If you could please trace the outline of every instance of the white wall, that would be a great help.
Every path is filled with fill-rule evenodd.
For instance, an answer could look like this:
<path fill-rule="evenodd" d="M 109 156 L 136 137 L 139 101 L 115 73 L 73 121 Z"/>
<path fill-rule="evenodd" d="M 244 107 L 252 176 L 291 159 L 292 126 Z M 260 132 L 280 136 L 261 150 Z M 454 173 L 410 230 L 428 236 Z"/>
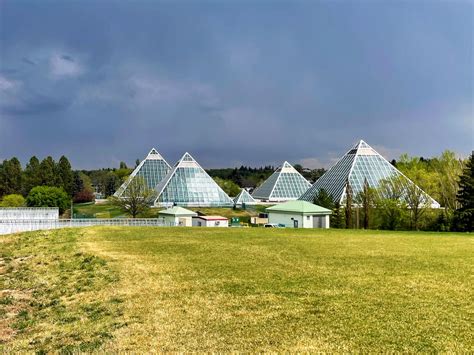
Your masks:
<path fill-rule="evenodd" d="M 197 217 L 193 217 L 192 220 L 192 226 L 211 227 L 228 227 L 228 220 L 217 220 L 219 221 L 211 220 L 205 220 Z"/>
<path fill-rule="evenodd" d="M 320 215 L 303 215 L 288 213 L 284 213 L 274 212 L 269 211 L 269 223 L 282 224 L 290 228 L 294 228 L 294 220 L 298 220 L 298 228 L 329 228 L 329 215 L 322 216 Z"/>
<path fill-rule="evenodd" d="M 160 218 L 166 226 L 192 226 L 192 217 L 190 216 L 182 216 L 164 215 L 160 215 Z"/>
<path fill-rule="evenodd" d="M 21 207 L 19 208 L 0 208 L 0 220 L 55 220 L 59 219 L 59 208 L 51 208 Z"/>
<path fill-rule="evenodd" d="M 270 212 L 271 211 L 268 212 L 269 218 L 269 223 L 282 224 L 286 226 L 287 227 L 293 228 L 294 226 L 294 220 L 298 220 L 298 228 L 302 228 L 303 226 L 303 220 L 302 215 L 286 213 Z"/>

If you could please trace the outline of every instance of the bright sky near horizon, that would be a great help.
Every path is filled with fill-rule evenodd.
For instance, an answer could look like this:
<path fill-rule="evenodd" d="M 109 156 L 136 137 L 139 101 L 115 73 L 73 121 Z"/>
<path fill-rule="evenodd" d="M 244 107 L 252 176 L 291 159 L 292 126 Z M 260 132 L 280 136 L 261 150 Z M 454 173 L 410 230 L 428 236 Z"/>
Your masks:
<path fill-rule="evenodd" d="M 388 159 L 396 158 L 402 153 L 430 157 L 448 148 L 465 157 L 474 147 L 474 96 L 473 23 L 474 3 L 470 1 L 355 1 L 144 1 L 71 1 L 1 0 L 0 5 L 0 159 L 18 156 L 24 164 L 30 156 L 67 155 L 75 168 L 114 167 L 122 160 L 133 165 L 136 158 L 142 159 L 155 146 L 171 165 L 187 150 L 205 167 L 219 167 L 277 165 L 286 160 L 309 167 L 326 167 L 342 155 L 359 139 L 363 139 Z"/>

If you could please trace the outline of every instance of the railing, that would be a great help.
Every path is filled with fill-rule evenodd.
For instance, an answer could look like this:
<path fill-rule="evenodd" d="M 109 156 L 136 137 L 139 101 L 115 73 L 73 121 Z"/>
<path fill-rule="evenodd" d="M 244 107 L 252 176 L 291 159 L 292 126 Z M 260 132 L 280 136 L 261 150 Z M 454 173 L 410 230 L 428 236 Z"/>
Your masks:
<path fill-rule="evenodd" d="M 171 226 L 171 224 L 165 223 L 161 220 L 153 218 L 117 218 L 113 219 L 69 219 L 43 220 L 8 219 L 0 220 L 0 234 L 8 234 L 27 231 L 44 230 L 73 227 L 104 226 L 152 226 L 156 227 Z"/>

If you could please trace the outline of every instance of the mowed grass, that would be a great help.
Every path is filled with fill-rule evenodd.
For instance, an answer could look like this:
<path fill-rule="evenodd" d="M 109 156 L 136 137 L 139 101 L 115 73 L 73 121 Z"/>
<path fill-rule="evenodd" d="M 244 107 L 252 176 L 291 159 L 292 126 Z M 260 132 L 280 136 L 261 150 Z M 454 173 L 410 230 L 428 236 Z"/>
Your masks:
<path fill-rule="evenodd" d="M 348 351 L 378 352 L 383 351 L 440 351 L 473 352 L 474 348 L 472 333 L 473 315 L 473 237 L 469 235 L 336 230 L 250 229 L 94 227 L 94 228 L 29 233 L 0 237 L 4 264 L 2 272 L 3 291 L 0 331 L 3 336 L 3 351 L 41 350 L 168 351 Z"/>

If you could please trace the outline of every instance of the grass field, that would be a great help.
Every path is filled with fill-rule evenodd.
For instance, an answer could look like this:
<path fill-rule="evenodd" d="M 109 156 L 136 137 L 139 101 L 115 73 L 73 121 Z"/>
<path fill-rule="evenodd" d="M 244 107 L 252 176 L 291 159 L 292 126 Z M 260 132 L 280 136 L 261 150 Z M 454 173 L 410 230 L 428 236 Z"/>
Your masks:
<path fill-rule="evenodd" d="M 469 235 L 364 231 L 269 229 L 142 228 L 96 227 L 92 228 L 34 232 L 0 237 L 1 262 L 0 335 L 0 352 L 25 351 L 151 351 L 272 351 L 276 350 L 341 352 L 346 351 L 379 352 L 383 351 L 426 352 L 442 351 L 473 352 L 474 344 L 471 327 L 474 321 L 473 302 L 474 238 Z"/>

